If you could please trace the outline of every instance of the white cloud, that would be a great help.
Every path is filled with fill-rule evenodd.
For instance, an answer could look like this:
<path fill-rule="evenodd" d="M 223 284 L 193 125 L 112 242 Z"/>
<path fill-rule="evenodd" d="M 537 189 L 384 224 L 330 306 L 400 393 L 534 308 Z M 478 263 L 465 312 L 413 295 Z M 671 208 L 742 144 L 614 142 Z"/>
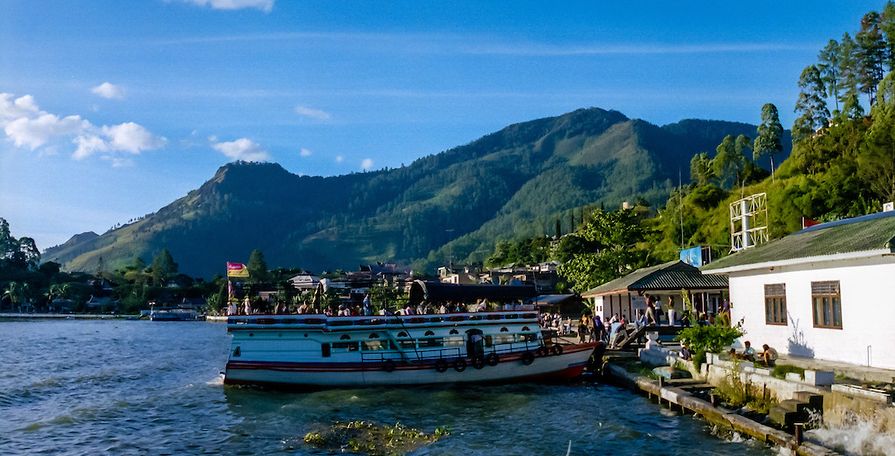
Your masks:
<path fill-rule="evenodd" d="M 110 126 L 96 126 L 78 115 L 60 116 L 40 110 L 33 97 L 29 95 L 17 98 L 7 93 L 0 93 L 0 124 L 6 136 L 17 147 L 50 150 L 54 149 L 58 142 L 67 139 L 77 146 L 72 156 L 76 159 L 83 159 L 98 153 L 117 167 L 123 162 L 114 160 L 112 155 L 117 152 L 125 152 L 136 155 L 144 151 L 163 147 L 166 143 L 166 139 L 155 135 L 139 124 L 128 122 Z"/>
<path fill-rule="evenodd" d="M 308 157 L 312 155 L 312 151 L 309 149 L 305 148 L 301 148 L 299 154 L 302 157 Z"/>
<path fill-rule="evenodd" d="M 294 108 L 295 113 L 303 117 L 319 121 L 327 121 L 331 119 L 331 114 L 325 111 L 307 106 L 303 106 L 299 105 Z"/>
<path fill-rule="evenodd" d="M 258 144 L 247 138 L 240 138 L 236 140 L 227 142 L 216 142 L 212 141 L 212 147 L 219 152 L 228 157 L 234 160 L 253 161 L 267 161 L 270 157 L 268 153 Z"/>
<path fill-rule="evenodd" d="M 103 98 L 110 99 L 123 99 L 125 94 L 124 89 L 120 86 L 108 82 L 104 82 L 98 86 L 92 88 L 91 91 L 95 94 Z"/>
<path fill-rule="evenodd" d="M 367 171 L 365 170 L 370 170 L 373 166 L 374 165 L 374 161 L 370 158 L 366 158 L 362 160 L 361 165 L 361 169 Z"/>
<path fill-rule="evenodd" d="M 213 9 L 220 10 L 235 10 L 249 8 L 258 9 L 267 13 L 271 11 L 276 0 L 184 0 L 190 3 L 201 6 L 207 6 Z"/>
<path fill-rule="evenodd" d="M 342 163 L 344 161 L 344 157 L 341 155 L 337 155 L 335 158 L 336 163 Z"/>

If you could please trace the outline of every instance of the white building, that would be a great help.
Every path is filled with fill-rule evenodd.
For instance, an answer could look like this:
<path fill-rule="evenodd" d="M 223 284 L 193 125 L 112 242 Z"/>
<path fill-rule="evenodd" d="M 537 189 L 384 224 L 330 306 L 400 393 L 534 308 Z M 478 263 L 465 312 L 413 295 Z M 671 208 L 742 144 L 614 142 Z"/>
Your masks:
<path fill-rule="evenodd" d="M 729 281 L 732 321 L 743 320 L 747 340 L 758 347 L 766 343 L 780 352 L 796 356 L 844 362 L 895 370 L 895 211 L 875 214 L 813 226 L 772 242 L 739 252 L 704 266 L 702 271 L 727 274 Z"/>

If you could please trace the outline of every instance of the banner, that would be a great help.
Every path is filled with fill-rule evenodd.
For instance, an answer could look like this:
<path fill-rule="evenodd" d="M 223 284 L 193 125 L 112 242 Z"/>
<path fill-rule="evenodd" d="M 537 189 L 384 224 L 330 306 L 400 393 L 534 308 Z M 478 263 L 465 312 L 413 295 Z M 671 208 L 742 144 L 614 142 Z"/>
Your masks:
<path fill-rule="evenodd" d="M 699 267 L 703 266 L 704 262 L 703 263 L 702 247 L 698 246 L 687 249 L 680 250 L 680 261 L 681 261 L 695 267 Z"/>
<path fill-rule="evenodd" d="M 245 264 L 239 263 L 227 262 L 227 278 L 249 278 L 249 272 Z"/>

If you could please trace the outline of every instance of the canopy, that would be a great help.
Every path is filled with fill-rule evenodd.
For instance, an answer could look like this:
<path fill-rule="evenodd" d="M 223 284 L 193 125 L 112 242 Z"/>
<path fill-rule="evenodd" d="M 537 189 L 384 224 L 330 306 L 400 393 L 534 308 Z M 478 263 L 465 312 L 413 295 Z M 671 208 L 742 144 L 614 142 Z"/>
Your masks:
<path fill-rule="evenodd" d="M 409 304 L 415 306 L 424 301 L 431 303 L 442 302 L 449 302 L 472 303 L 480 299 L 486 299 L 490 302 L 495 303 L 503 302 L 504 303 L 519 300 L 529 300 L 537 295 L 534 285 L 467 285 L 449 284 L 438 282 L 427 282 L 416 279 L 411 286 L 409 298 Z"/>

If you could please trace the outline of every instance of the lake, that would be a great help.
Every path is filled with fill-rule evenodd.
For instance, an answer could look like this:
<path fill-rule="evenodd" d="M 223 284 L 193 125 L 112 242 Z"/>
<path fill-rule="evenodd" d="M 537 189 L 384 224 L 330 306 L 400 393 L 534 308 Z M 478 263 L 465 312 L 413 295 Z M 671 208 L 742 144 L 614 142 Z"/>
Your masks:
<path fill-rule="evenodd" d="M 668 454 L 709 455 L 714 454 L 765 455 L 773 452 L 755 441 L 727 441 L 713 436 L 709 425 L 697 418 L 673 414 L 640 396 L 614 386 L 585 384 L 563 386 L 530 384 L 472 387 L 350 389 L 298 393 L 222 386 L 220 373 L 226 363 L 229 341 L 224 324 L 195 322 L 99 321 L 0 321 L 0 454 L 329 454 L 304 445 L 302 438 L 309 431 L 319 430 L 338 420 L 368 420 L 386 424 L 400 423 L 432 433 L 436 426 L 447 426 L 452 434 L 413 453 L 421 455 L 525 455 Z"/>

